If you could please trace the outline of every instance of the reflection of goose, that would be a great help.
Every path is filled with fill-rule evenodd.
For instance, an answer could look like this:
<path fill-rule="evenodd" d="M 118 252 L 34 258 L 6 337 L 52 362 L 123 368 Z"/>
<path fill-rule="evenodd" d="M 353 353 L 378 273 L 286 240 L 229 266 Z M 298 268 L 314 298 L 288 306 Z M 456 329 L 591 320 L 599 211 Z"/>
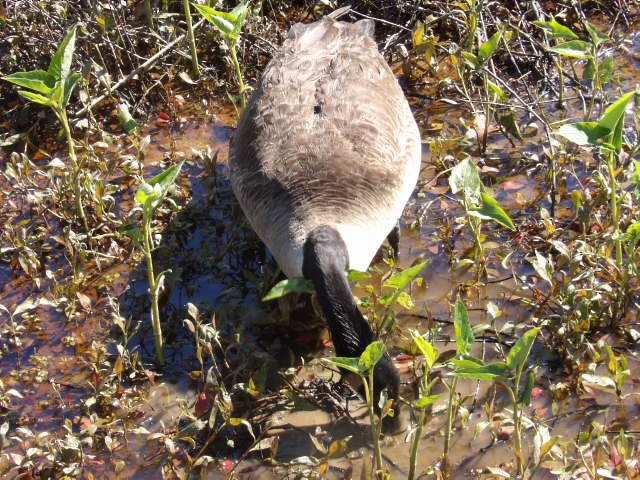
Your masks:
<path fill-rule="evenodd" d="M 393 229 L 417 181 L 421 157 L 421 142 L 418 129 L 399 84 L 378 50 L 373 38 L 373 22 L 365 19 L 352 24 L 337 21 L 336 12 L 312 24 L 293 26 L 281 50 L 270 62 L 241 119 L 231 142 L 229 166 L 232 186 L 241 206 L 254 229 L 270 250 L 284 273 L 289 277 L 304 276 L 313 281 L 324 315 L 328 322 L 337 356 L 357 357 L 374 338 L 373 331 L 355 304 L 346 276 L 346 269 L 366 270 L 384 239 Z M 374 381 L 378 392 L 386 386 L 391 398 L 398 398 L 399 376 L 391 360 L 385 356 L 375 368 Z"/>

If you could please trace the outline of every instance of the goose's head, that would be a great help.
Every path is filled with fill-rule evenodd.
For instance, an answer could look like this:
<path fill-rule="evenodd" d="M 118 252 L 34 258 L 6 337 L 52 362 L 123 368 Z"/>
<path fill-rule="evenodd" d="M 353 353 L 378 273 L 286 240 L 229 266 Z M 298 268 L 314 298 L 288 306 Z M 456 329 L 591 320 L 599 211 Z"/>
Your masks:
<path fill-rule="evenodd" d="M 314 229 L 308 236 L 303 248 L 303 275 L 313 282 L 324 315 L 327 320 L 337 356 L 358 357 L 375 338 L 370 326 L 357 307 L 348 283 L 346 275 L 349 263 L 347 247 L 337 230 L 328 226 L 322 226 Z M 382 390 L 386 388 L 388 397 L 394 401 L 395 420 L 391 417 L 385 421 L 385 428 L 393 428 L 399 417 L 399 374 L 391 359 L 386 354 L 374 368 L 374 404 L 377 408 Z"/>

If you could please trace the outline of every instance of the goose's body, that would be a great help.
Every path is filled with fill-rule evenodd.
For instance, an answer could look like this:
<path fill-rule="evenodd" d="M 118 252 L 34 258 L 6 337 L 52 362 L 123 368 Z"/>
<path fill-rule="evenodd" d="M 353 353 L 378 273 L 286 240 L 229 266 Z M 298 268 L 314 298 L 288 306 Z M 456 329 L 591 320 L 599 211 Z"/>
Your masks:
<path fill-rule="evenodd" d="M 231 143 L 229 167 L 232 186 L 242 208 L 254 229 L 270 250 L 287 277 L 304 276 L 313 280 L 330 327 L 337 355 L 358 356 L 374 336 L 353 301 L 345 275 L 346 269 L 366 270 L 384 239 L 394 227 L 415 185 L 420 168 L 421 144 L 419 132 L 401 88 L 373 41 L 373 22 L 364 20 L 353 24 L 338 21 L 330 16 L 311 24 L 294 26 L 280 51 L 270 62 L 240 121 Z"/>

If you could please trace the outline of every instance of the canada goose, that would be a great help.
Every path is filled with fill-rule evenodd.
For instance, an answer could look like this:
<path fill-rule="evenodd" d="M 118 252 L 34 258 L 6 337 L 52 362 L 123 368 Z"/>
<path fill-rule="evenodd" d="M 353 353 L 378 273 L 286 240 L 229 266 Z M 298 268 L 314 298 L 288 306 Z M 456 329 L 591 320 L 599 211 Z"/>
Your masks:
<path fill-rule="evenodd" d="M 374 21 L 361 20 L 353 24 L 337 21 L 342 9 L 314 23 L 293 25 L 280 51 L 269 62 L 231 140 L 229 166 L 232 188 L 249 222 L 272 253 L 284 274 L 289 277 L 304 276 L 313 283 L 338 356 L 358 357 L 374 338 L 372 329 L 356 306 L 346 275 L 347 269 L 366 271 L 384 239 L 394 228 L 417 181 L 421 159 L 421 140 L 419 131 L 399 84 L 378 49 L 373 37 Z M 390 358 L 384 357 L 374 369 L 375 398 L 386 387 L 390 398 L 397 400 L 399 392 L 399 375 Z"/>

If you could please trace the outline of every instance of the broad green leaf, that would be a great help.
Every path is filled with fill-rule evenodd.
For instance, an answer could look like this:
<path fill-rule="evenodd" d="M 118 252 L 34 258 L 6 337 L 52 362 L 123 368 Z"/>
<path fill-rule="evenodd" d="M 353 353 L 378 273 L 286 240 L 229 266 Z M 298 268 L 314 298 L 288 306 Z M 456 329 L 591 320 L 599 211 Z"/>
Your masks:
<path fill-rule="evenodd" d="M 480 64 L 483 64 L 487 62 L 495 52 L 502 36 L 502 31 L 498 30 L 497 32 L 493 34 L 490 38 L 479 47 L 477 56 Z"/>
<path fill-rule="evenodd" d="M 26 99 L 35 103 L 36 103 L 52 107 L 53 105 L 52 101 L 49 98 L 37 93 L 32 92 L 23 90 L 19 90 L 18 93 Z"/>
<path fill-rule="evenodd" d="M 437 394 L 433 395 L 430 395 L 421 397 L 417 400 L 415 402 L 413 405 L 416 408 L 425 408 L 430 405 L 432 404 L 442 396 L 442 394 Z"/>
<path fill-rule="evenodd" d="M 134 199 L 137 202 L 143 205 L 147 204 L 148 201 L 152 198 L 157 198 L 158 190 L 153 188 L 152 184 L 146 183 L 142 183 L 136 192 Z"/>
<path fill-rule="evenodd" d="M 453 372 L 453 375 L 459 377 L 470 378 L 480 380 L 500 380 L 505 381 L 509 379 L 505 375 L 509 369 L 505 363 L 495 363 L 482 366 L 457 369 Z"/>
<path fill-rule="evenodd" d="M 314 288 L 312 282 L 302 277 L 295 277 L 290 279 L 286 279 L 279 282 L 273 287 L 270 290 L 262 299 L 262 301 L 268 301 L 276 299 L 293 292 L 298 292 L 302 293 L 309 292 L 313 292 Z"/>
<path fill-rule="evenodd" d="M 635 222 L 637 223 L 630 224 L 627 228 L 625 235 L 626 240 L 629 242 L 632 248 L 635 248 L 635 246 L 640 240 L 640 222 Z"/>
<path fill-rule="evenodd" d="M 425 261 L 420 263 L 396 273 L 384 282 L 383 286 L 385 287 L 392 288 L 398 290 L 402 290 L 409 285 L 410 282 L 418 276 L 418 275 L 429 262 L 430 261 Z"/>
<path fill-rule="evenodd" d="M 469 354 L 474 342 L 474 336 L 470 322 L 468 317 L 468 313 L 466 307 L 458 295 L 454 308 L 454 327 L 456 342 L 456 346 L 457 356 L 463 356 Z"/>
<path fill-rule="evenodd" d="M 453 358 L 448 361 L 453 364 L 457 369 L 462 369 L 479 367 L 485 365 L 483 361 L 474 357 L 468 356 L 463 357 L 465 358 Z"/>
<path fill-rule="evenodd" d="M 359 364 L 366 372 L 372 369 L 382 357 L 385 351 L 383 342 L 378 340 L 373 342 L 367 346 L 363 353 L 360 356 L 359 360 Z"/>
<path fill-rule="evenodd" d="M 483 186 L 476 165 L 468 158 L 466 158 L 452 168 L 449 179 L 450 188 L 454 194 L 462 192 L 467 201 L 474 205 L 479 205 Z"/>
<path fill-rule="evenodd" d="M 589 22 L 584 22 L 585 27 L 590 36 L 593 43 L 596 47 L 605 42 L 611 40 L 608 36 L 599 30 L 599 29 Z"/>
<path fill-rule="evenodd" d="M 42 94 L 47 95 L 50 93 L 55 84 L 55 78 L 47 72 L 40 70 L 35 70 L 28 72 L 18 72 L 2 77 L 5 80 L 19 86 L 30 89 Z"/>
<path fill-rule="evenodd" d="M 469 67 L 470 67 L 475 70 L 479 68 L 480 64 L 480 63 L 477 56 L 470 52 L 464 51 L 462 51 L 461 54 L 463 59 Z"/>
<path fill-rule="evenodd" d="M 494 101 L 498 101 L 503 103 L 507 103 L 508 102 L 508 98 L 502 89 L 498 85 L 493 82 L 487 79 L 486 83 L 494 97 Z"/>
<path fill-rule="evenodd" d="M 578 145 L 598 145 L 602 138 L 610 134 L 611 130 L 595 122 L 579 122 L 571 124 L 566 124 L 560 127 L 555 133 Z"/>
<path fill-rule="evenodd" d="M 229 13 L 216 10 L 210 7 L 204 5 L 192 4 L 204 18 L 216 27 L 223 35 L 228 42 L 234 43 L 238 40 L 241 29 L 248 13 L 248 4 L 244 2 L 237 6 Z"/>
<path fill-rule="evenodd" d="M 405 291 L 400 291 L 396 297 L 395 295 L 395 302 L 400 305 L 405 309 L 407 310 L 411 310 L 415 305 L 411 296 Z"/>
<path fill-rule="evenodd" d="M 48 71 L 56 80 L 64 81 L 69 75 L 75 47 L 77 25 L 74 25 L 66 35 L 58 47 L 50 63 Z"/>
<path fill-rule="evenodd" d="M 554 20 L 549 21 L 535 21 L 532 23 L 542 28 L 549 33 L 550 38 L 555 39 L 559 38 L 578 39 L 578 35 L 570 29 Z"/>
<path fill-rule="evenodd" d="M 362 272 L 355 270 L 349 270 L 347 276 L 348 281 L 350 282 L 354 282 L 365 279 L 371 278 L 371 274 L 367 272 Z"/>
<path fill-rule="evenodd" d="M 525 386 L 520 395 L 518 399 L 518 403 L 528 406 L 531 402 L 531 397 L 533 388 L 535 384 L 535 372 L 532 370 L 528 372 Z"/>
<path fill-rule="evenodd" d="M 632 99 L 636 95 L 637 91 L 632 91 L 624 95 L 606 109 L 598 124 L 602 127 L 610 130 L 611 136 L 609 139 L 610 143 L 614 146 L 616 151 L 620 152 L 622 145 L 622 131 L 624 123 L 624 118 L 627 106 Z"/>
<path fill-rule="evenodd" d="M 524 333 L 511 348 L 506 359 L 506 365 L 515 371 L 521 370 L 524 366 L 524 364 L 530 352 L 536 337 L 539 331 L 539 328 L 534 328 Z"/>
<path fill-rule="evenodd" d="M 64 90 L 62 102 L 62 107 L 65 108 L 67 106 L 72 93 L 77 83 L 81 77 L 81 73 L 71 73 L 67 78 L 64 83 Z"/>
<path fill-rule="evenodd" d="M 364 375 L 366 371 L 363 366 L 359 363 L 359 358 L 343 357 L 331 357 L 329 358 L 324 358 L 323 360 L 333 364 L 340 368 L 350 371 L 357 374 Z"/>
<path fill-rule="evenodd" d="M 516 228 L 509 216 L 499 204 L 498 202 L 485 192 L 482 192 L 481 197 L 482 202 L 480 207 L 470 209 L 468 213 L 484 220 L 492 220 L 505 227 L 515 232 Z"/>
<path fill-rule="evenodd" d="M 600 82 L 603 84 L 609 83 L 613 77 L 615 70 L 615 60 L 614 56 L 607 56 L 601 60 L 599 68 L 600 76 Z"/>
<path fill-rule="evenodd" d="M 411 335 L 414 343 L 418 348 L 423 356 L 426 363 L 429 369 L 431 369 L 438 357 L 438 352 L 436 348 L 421 335 L 415 331 L 411 333 Z"/>
<path fill-rule="evenodd" d="M 584 59 L 591 57 L 591 47 L 589 43 L 584 41 L 578 40 L 574 40 L 566 42 L 557 45 L 553 47 L 549 47 L 548 51 L 564 56 L 575 58 L 579 58 Z"/>
<path fill-rule="evenodd" d="M 135 200 L 144 205 L 152 211 L 158 207 L 165 197 L 168 190 L 174 183 L 181 169 L 184 161 L 169 168 L 141 186 L 136 193 Z"/>

